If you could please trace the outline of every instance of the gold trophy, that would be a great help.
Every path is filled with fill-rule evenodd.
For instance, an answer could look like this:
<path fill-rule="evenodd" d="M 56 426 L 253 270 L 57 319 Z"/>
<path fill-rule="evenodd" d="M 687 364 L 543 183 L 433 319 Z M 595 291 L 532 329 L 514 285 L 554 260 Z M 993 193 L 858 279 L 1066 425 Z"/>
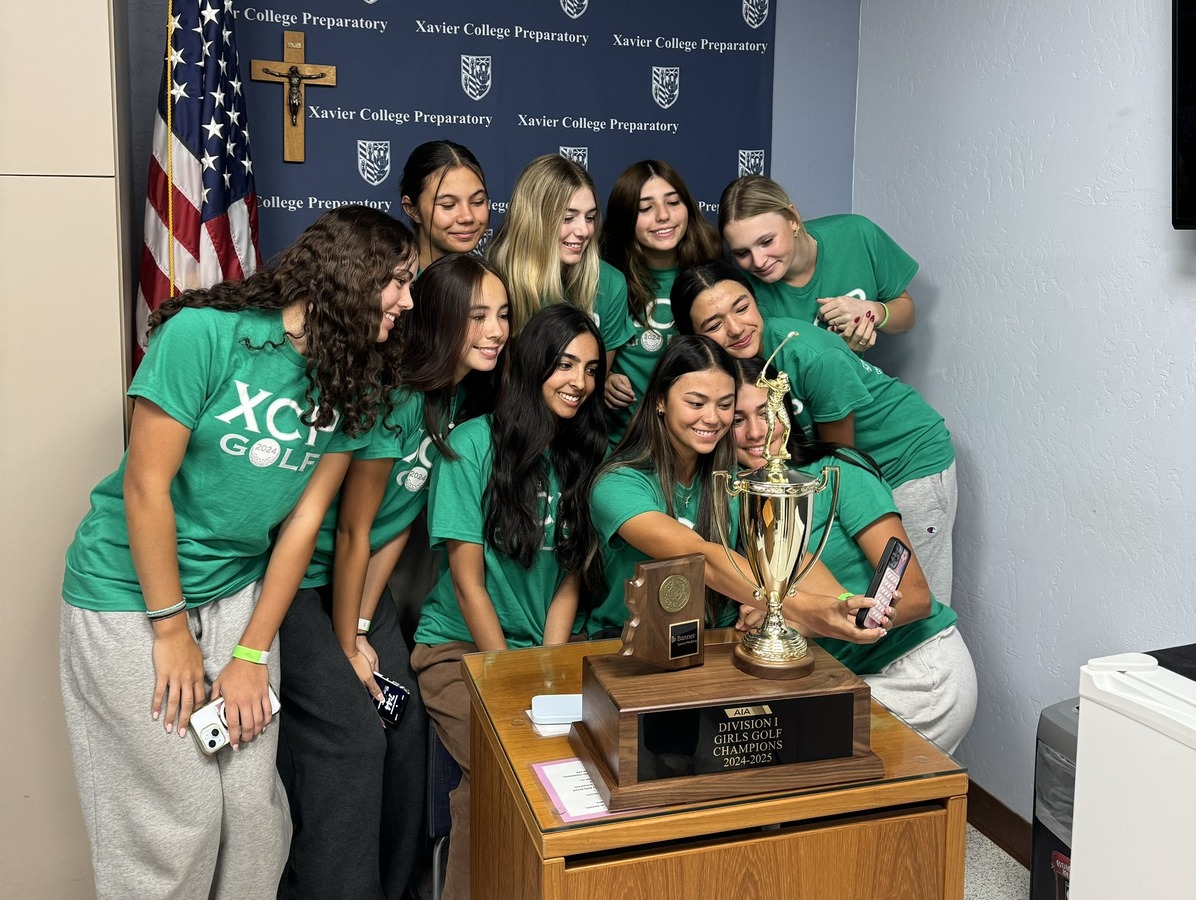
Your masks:
<path fill-rule="evenodd" d="M 785 404 L 790 388 L 788 374 L 781 371 L 775 379 L 766 378 L 767 368 L 783 344 L 798 333 L 792 331 L 770 356 L 756 382 L 758 388 L 767 390 L 765 466 L 733 480 L 727 471 L 713 473 L 717 483 L 721 479 L 729 496 L 740 497 L 739 520 L 740 542 L 753 574 L 750 578 L 735 561 L 729 541 L 725 507 L 716 503 L 716 520 L 722 542 L 732 564 L 767 608 L 764 620 L 744 636 L 732 655 L 735 666 L 749 675 L 771 679 L 799 678 L 810 673 L 814 665 L 804 637 L 785 622 L 782 612 L 783 598 L 793 595 L 799 582 L 806 576 L 823 551 L 832 526 L 839 493 L 839 467 L 827 465 L 815 480 L 784 465 L 791 458 L 786 447 L 792 428 Z M 815 494 L 827 487 L 832 471 L 834 476 L 830 515 L 820 543 L 813 553 L 807 557 Z M 774 455 L 770 448 L 777 421 L 784 423 L 780 451 Z"/>

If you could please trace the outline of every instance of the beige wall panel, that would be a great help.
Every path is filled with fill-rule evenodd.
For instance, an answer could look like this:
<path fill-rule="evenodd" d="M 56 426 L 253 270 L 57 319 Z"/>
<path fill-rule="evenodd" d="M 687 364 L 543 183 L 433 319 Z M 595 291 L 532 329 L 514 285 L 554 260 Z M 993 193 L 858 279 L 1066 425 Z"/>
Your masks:
<path fill-rule="evenodd" d="M 113 70 L 109 3 L 96 0 L 0 0 L 0 116 L 0 174 L 114 175 L 114 141 Z"/>
<path fill-rule="evenodd" d="M 64 550 L 87 507 L 90 489 L 119 463 L 124 443 L 122 296 L 115 179 L 0 176 L 0 406 L 7 424 L 0 448 L 0 566 L 5 580 L 0 617 L 0 725 L 5 731 L 0 797 L 0 898 L 90 898 L 93 892 L 88 847 L 67 747 L 59 687 L 57 635 Z"/>

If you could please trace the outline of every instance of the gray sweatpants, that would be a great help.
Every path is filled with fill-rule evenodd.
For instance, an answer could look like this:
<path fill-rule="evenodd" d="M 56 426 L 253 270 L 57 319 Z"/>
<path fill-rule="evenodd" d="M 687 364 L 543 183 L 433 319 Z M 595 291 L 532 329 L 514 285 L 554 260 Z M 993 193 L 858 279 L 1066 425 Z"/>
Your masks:
<path fill-rule="evenodd" d="M 976 675 L 970 653 L 955 626 L 951 626 L 895 660 L 876 674 L 864 676 L 875 699 L 946 752 L 953 753 L 966 735 L 973 721 L 978 699 Z"/>
<path fill-rule="evenodd" d="M 893 490 L 894 501 L 901 513 L 902 523 L 933 595 L 945 606 L 951 606 L 953 573 L 953 554 L 952 535 L 957 506 L 956 466 L 954 461 L 943 472 L 906 482 Z"/>
<path fill-rule="evenodd" d="M 61 614 L 60 671 L 70 746 L 88 833 L 99 900 L 242 898 L 273 898 L 290 847 L 291 825 L 287 803 L 275 769 L 278 730 L 275 722 L 262 735 L 236 752 L 226 746 L 211 757 L 202 755 L 189 731 L 183 739 L 150 717 L 155 678 L 152 657 L 153 631 L 143 612 L 93 612 L 63 603 Z M 204 657 L 206 678 L 212 682 L 227 663 L 253 612 L 259 585 L 253 584 L 233 595 L 185 614 Z M 269 660 L 270 682 L 278 689 L 278 663 L 276 654 Z"/>

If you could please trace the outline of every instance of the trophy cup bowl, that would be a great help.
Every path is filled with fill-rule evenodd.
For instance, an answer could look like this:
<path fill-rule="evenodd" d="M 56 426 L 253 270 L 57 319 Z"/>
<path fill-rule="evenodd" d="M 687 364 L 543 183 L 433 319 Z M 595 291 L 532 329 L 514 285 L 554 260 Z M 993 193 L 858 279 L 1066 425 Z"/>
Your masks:
<path fill-rule="evenodd" d="M 786 342 L 799 333 L 790 332 L 768 358 L 754 385 L 767 392 L 764 466 L 732 480 L 728 472 L 714 472 L 715 479 L 723 481 L 727 494 L 740 497 L 739 522 L 742 549 L 752 571 L 751 578 L 737 564 L 727 532 L 726 514 L 721 503 L 715 505 L 717 524 L 721 541 L 730 561 L 752 589 L 756 599 L 766 603 L 766 618 L 744 636 L 734 655 L 735 665 L 746 673 L 762 678 L 796 678 L 809 674 L 813 667 L 804 637 L 786 623 L 781 611 L 784 598 L 790 596 L 821 555 L 831 530 L 839 493 L 839 471 L 837 466 L 824 467 L 819 479 L 812 479 L 784 465 L 791 455 L 786 450 L 792 428 L 786 407 L 790 386 L 788 374 L 780 371 L 774 378 L 767 378 L 768 367 Z M 808 549 L 814 495 L 826 487 L 832 470 L 835 476 L 829 517 L 819 547 L 802 563 Z M 771 447 L 780 440 L 775 454 Z"/>
<path fill-rule="evenodd" d="M 765 619 L 745 635 L 734 652 L 734 663 L 740 670 L 757 677 L 776 679 L 797 678 L 809 674 L 814 662 L 807 655 L 806 639 L 785 621 L 782 612 L 783 598 L 790 596 L 821 555 L 830 531 L 830 520 L 817 549 L 807 557 L 815 494 L 827 487 L 834 473 L 831 509 L 833 518 L 839 491 L 838 467 L 823 467 L 820 477 L 813 479 L 795 470 L 783 467 L 779 458 L 767 466 L 731 481 L 729 474 L 721 471 L 715 475 L 727 482 L 727 493 L 740 498 L 738 518 L 741 548 L 751 570 L 750 576 L 735 565 L 759 599 L 767 604 Z M 716 519 L 724 548 L 734 564 L 723 511 L 720 505 Z"/>

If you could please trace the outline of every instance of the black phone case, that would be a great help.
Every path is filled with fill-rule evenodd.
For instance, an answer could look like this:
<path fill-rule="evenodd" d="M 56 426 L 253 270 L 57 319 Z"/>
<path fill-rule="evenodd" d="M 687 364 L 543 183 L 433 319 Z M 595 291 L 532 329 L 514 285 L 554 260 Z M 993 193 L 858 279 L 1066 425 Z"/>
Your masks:
<path fill-rule="evenodd" d="M 398 725 L 401 720 L 407 701 L 411 692 L 401 684 L 375 672 L 374 677 L 383 694 L 383 699 L 374 701 L 380 717 L 389 725 Z"/>
<path fill-rule="evenodd" d="M 874 597 L 881 584 L 888 569 L 895 568 L 899 565 L 897 585 L 893 588 L 895 590 L 899 587 L 912 552 L 898 537 L 891 537 L 887 544 L 867 590 L 865 596 Z M 866 618 L 870 608 L 860 608 L 856 614 L 855 623 L 858 628 L 864 628 Z M 900 561 L 904 553 L 904 562 Z"/>

